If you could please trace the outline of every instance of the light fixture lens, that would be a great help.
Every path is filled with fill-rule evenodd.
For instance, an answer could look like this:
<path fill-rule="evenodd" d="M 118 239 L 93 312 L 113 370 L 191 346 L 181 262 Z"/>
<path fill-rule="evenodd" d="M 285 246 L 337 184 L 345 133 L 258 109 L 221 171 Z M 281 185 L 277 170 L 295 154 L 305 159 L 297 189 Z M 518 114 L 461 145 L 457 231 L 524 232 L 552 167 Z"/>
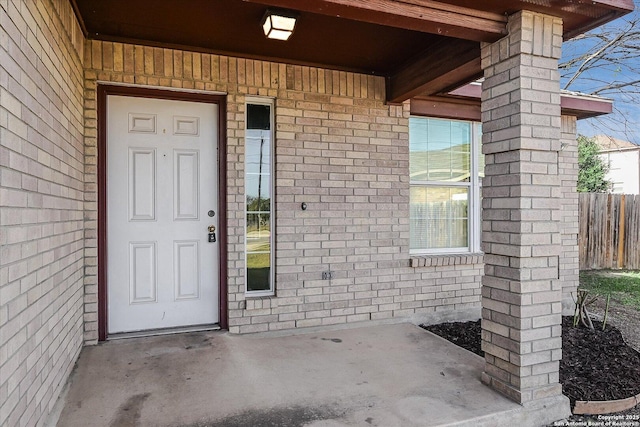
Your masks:
<path fill-rule="evenodd" d="M 271 32 L 272 27 L 271 22 L 271 17 L 269 16 L 267 16 L 263 24 L 263 26 L 264 34 L 268 37 L 270 32 Z"/>
<path fill-rule="evenodd" d="M 289 31 L 281 31 L 283 30 L 272 29 L 270 33 L 268 35 L 269 38 L 273 39 L 286 41 L 290 37 L 292 33 Z"/>
<path fill-rule="evenodd" d="M 270 11 L 267 11 L 263 24 L 263 29 L 266 37 L 278 40 L 287 40 L 291 36 L 296 24 L 296 18 L 291 16 L 287 16 Z"/>
<path fill-rule="evenodd" d="M 279 30 L 293 32 L 295 26 L 296 20 L 295 18 L 288 17 L 276 15 L 272 15 L 271 18 L 273 22 L 273 27 Z"/>

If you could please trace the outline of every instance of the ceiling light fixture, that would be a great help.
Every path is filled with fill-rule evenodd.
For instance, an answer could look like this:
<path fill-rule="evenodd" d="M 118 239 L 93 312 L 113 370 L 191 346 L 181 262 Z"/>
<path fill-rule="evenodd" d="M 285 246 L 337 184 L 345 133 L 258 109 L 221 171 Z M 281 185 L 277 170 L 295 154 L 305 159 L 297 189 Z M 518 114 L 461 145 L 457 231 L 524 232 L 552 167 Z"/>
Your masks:
<path fill-rule="evenodd" d="M 267 10 L 263 19 L 262 25 L 266 37 L 273 39 L 287 41 L 292 34 L 296 24 L 297 15 L 289 11 L 275 10 Z"/>

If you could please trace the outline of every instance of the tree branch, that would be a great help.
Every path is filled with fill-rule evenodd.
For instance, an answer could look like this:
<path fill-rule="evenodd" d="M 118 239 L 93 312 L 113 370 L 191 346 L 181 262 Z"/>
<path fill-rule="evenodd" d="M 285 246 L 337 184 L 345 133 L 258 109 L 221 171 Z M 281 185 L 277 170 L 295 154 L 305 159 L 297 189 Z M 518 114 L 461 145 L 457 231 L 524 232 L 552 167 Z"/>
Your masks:
<path fill-rule="evenodd" d="M 565 85 L 563 89 L 566 89 L 582 74 L 589 64 L 590 62 L 604 54 L 606 50 L 619 41 L 624 35 L 624 33 L 619 33 L 618 36 L 613 39 L 603 46 L 597 51 L 587 57 L 574 74 Z"/>

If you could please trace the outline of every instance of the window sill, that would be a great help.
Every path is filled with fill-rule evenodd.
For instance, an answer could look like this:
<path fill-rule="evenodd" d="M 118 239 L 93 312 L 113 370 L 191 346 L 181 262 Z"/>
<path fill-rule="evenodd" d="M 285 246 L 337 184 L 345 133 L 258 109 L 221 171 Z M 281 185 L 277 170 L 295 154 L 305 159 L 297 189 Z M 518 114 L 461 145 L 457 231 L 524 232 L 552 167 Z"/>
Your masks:
<path fill-rule="evenodd" d="M 275 292 L 271 291 L 254 291 L 256 292 L 247 293 L 243 294 L 245 295 L 245 299 L 253 299 L 270 298 L 275 297 Z"/>
<path fill-rule="evenodd" d="M 278 306 L 277 299 L 273 293 L 269 295 L 245 295 L 245 300 L 240 302 L 240 308 L 247 310 L 260 310 L 276 308 Z"/>
<path fill-rule="evenodd" d="M 428 267 L 441 266 L 464 265 L 482 264 L 484 261 L 484 254 L 480 252 L 481 253 L 453 254 L 446 254 L 438 255 L 440 254 L 426 255 L 410 255 L 410 267 Z"/>

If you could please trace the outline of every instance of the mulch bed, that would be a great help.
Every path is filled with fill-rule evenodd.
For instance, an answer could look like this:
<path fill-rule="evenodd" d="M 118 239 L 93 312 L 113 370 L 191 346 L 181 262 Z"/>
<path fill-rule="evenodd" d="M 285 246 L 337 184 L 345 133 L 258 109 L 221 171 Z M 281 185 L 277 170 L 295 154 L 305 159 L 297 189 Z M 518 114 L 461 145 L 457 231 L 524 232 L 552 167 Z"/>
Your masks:
<path fill-rule="evenodd" d="M 560 381 L 565 395 L 570 399 L 572 408 L 576 400 L 597 401 L 623 399 L 640 394 L 640 353 L 628 346 L 617 328 L 608 326 L 602 332 L 600 322 L 594 321 L 595 332 L 583 327 L 573 328 L 571 317 L 563 317 L 563 358 L 560 364 Z M 481 325 L 479 320 L 475 322 L 455 322 L 421 327 L 483 357 L 485 355 L 481 348 Z"/>

